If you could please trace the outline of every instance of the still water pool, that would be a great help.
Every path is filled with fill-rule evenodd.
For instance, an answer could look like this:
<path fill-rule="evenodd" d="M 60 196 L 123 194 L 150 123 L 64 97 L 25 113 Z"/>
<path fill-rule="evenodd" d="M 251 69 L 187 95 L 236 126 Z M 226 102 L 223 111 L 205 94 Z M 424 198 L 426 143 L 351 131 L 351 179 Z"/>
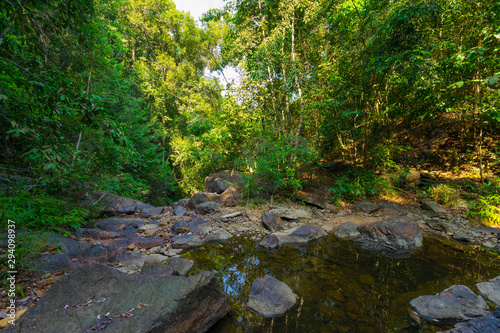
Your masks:
<path fill-rule="evenodd" d="M 409 301 L 417 296 L 435 294 L 455 284 L 463 284 L 478 292 L 474 284 L 500 275 L 500 257 L 472 247 L 463 247 L 433 239 L 425 239 L 422 248 L 406 259 L 394 259 L 361 249 L 355 242 L 344 241 L 331 236 L 305 247 L 286 246 L 273 250 L 266 250 L 247 238 L 233 239 L 226 242 L 187 252 L 184 256 L 196 261 L 196 270 L 210 270 L 215 272 L 222 286 L 235 302 L 230 313 L 212 328 L 210 332 L 356 332 L 364 333 L 393 332 L 436 332 L 450 327 L 425 324 L 419 325 L 409 316 Z M 262 318 L 246 309 L 251 283 L 266 274 L 270 274 L 288 285 L 298 297 L 296 305 L 283 316 L 276 318 Z"/>

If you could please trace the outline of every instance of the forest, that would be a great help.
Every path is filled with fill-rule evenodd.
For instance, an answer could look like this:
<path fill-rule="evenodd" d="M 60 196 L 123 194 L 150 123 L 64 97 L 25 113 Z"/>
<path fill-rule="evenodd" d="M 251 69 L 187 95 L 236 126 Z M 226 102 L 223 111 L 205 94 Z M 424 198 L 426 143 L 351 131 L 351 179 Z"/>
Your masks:
<path fill-rule="evenodd" d="M 24 220 L 29 228 L 60 230 L 81 226 L 89 211 L 75 204 L 87 191 L 105 191 L 159 205 L 168 204 L 202 189 L 205 176 L 224 169 L 245 171 L 245 193 L 249 196 L 260 189 L 259 181 L 287 195 L 301 188 L 311 171 L 341 162 L 345 172 L 328 184 L 335 199 L 358 199 L 379 194 L 386 185 L 380 175 L 415 168 L 465 174 L 481 180 L 482 198 L 493 213 L 500 202 L 494 177 L 499 171 L 500 73 L 500 4 L 496 1 L 453 1 L 323 0 L 319 1 L 227 0 L 224 9 L 211 9 L 197 22 L 187 13 L 178 11 L 171 0 L 5 0 L 0 5 L 0 149 L 2 225 L 9 218 Z M 225 82 L 207 73 L 222 73 L 226 66 L 236 67 L 241 77 L 237 82 Z"/>

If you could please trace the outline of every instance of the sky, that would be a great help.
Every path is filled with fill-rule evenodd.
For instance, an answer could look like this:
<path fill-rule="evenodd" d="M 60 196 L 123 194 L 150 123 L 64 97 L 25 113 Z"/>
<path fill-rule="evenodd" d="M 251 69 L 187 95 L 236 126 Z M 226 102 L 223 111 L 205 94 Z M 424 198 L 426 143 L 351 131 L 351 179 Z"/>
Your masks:
<path fill-rule="evenodd" d="M 173 0 L 178 10 L 191 13 L 195 20 L 199 20 L 202 14 L 212 8 L 223 8 L 224 4 L 224 0 Z"/>
<path fill-rule="evenodd" d="M 224 0 L 173 0 L 176 6 L 176 9 L 182 11 L 186 12 L 190 12 L 194 19 L 197 20 L 201 19 L 202 14 L 212 8 L 224 8 Z M 224 78 L 220 73 L 207 71 L 204 76 L 210 77 L 214 76 L 218 78 L 221 83 L 227 88 L 226 82 L 225 78 L 229 81 L 228 83 L 234 82 L 238 82 L 239 76 L 235 69 L 231 67 L 224 68 Z"/>

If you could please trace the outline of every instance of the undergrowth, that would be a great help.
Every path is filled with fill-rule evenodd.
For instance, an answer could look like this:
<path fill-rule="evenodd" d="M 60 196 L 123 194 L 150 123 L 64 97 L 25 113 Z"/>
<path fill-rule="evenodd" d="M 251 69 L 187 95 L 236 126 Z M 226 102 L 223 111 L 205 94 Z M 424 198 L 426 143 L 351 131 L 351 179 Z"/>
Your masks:
<path fill-rule="evenodd" d="M 332 200 L 338 205 L 343 201 L 351 202 L 379 196 L 385 194 L 393 194 L 394 191 L 389 180 L 383 177 L 370 172 L 357 172 L 349 172 L 345 174 L 335 182 L 334 186 L 330 190 L 333 195 Z"/>

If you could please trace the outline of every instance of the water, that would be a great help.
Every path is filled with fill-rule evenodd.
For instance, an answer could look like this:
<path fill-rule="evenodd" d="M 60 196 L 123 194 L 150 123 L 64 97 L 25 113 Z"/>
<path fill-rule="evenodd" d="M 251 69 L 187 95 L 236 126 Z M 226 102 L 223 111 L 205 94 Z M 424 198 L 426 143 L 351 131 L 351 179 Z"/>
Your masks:
<path fill-rule="evenodd" d="M 230 314 L 213 327 L 210 332 L 358 332 L 362 333 L 395 332 L 436 332 L 450 327 L 425 324 L 419 325 L 409 316 L 409 301 L 417 296 L 435 294 L 455 284 L 464 284 L 477 293 L 476 283 L 500 275 L 500 257 L 472 247 L 461 247 L 433 239 L 425 239 L 422 248 L 406 259 L 393 259 L 362 249 L 353 242 L 339 240 L 330 236 L 306 247 L 285 246 L 275 250 L 266 250 L 247 238 L 233 239 L 220 245 L 216 244 L 201 249 L 188 252 L 184 256 L 196 261 L 196 270 L 211 270 L 215 272 L 222 286 L 235 302 Z M 298 297 L 296 305 L 283 316 L 276 318 L 261 318 L 246 308 L 252 280 L 270 274 L 288 285 Z"/>

